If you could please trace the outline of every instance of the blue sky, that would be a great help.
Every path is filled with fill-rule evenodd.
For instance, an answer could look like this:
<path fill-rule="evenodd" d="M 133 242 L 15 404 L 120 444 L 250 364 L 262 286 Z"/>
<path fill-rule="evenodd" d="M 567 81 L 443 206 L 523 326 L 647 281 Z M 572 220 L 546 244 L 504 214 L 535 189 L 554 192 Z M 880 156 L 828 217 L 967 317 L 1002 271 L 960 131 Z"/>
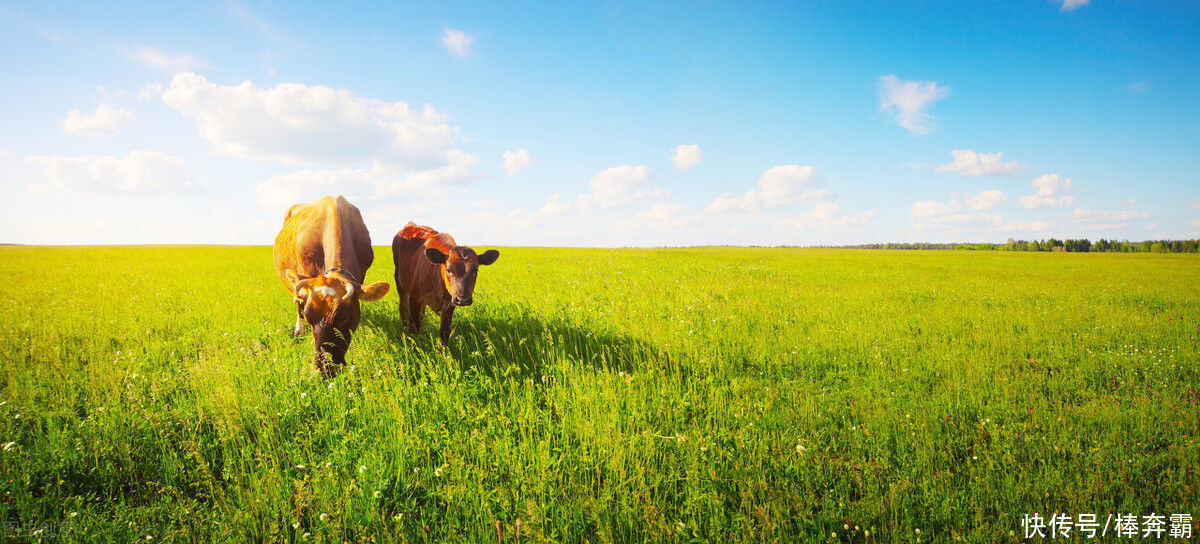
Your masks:
<path fill-rule="evenodd" d="M 1188 2 L 1032 1 L 996 3 L 769 4 L 454 4 L 424 5 L 221 2 L 185 5 L 0 3 L 0 79 L 0 181 L 8 196 L 0 205 L 0 241 L 24 243 L 271 243 L 288 204 L 340 192 L 361 208 L 378 245 L 411 219 L 451 233 L 462 243 L 591 246 L 726 244 L 834 244 L 895 241 L 1002 241 L 1008 238 L 1200 238 L 1200 4 Z"/>

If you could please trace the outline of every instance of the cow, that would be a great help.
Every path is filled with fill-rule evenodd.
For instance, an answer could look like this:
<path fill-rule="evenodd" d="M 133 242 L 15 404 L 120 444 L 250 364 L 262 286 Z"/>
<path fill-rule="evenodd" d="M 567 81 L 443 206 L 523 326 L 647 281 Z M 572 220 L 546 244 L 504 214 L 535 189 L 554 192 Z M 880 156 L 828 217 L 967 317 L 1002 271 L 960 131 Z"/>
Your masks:
<path fill-rule="evenodd" d="M 451 332 L 451 320 L 456 307 L 471 305 L 479 266 L 492 264 L 499 258 L 499 251 L 492 249 L 477 255 L 473 248 L 457 245 L 451 235 L 409 222 L 393 239 L 392 248 L 400 313 L 403 321 L 412 332 L 419 332 L 423 324 L 423 313 L 427 306 L 441 317 L 440 338 L 443 344 L 448 343 Z"/>
<path fill-rule="evenodd" d="M 378 301 L 389 291 L 389 284 L 381 281 L 364 286 L 365 275 L 374 258 L 368 231 L 358 209 L 339 194 L 335 197 L 325 196 L 310 203 L 293 205 L 286 213 L 282 229 L 275 240 L 274 261 L 277 274 L 294 298 L 298 315 L 293 335 L 302 336 L 305 322 L 311 327 L 315 350 L 313 363 L 324 377 L 332 377 L 345 363 L 345 354 L 361 318 L 359 301 Z"/>

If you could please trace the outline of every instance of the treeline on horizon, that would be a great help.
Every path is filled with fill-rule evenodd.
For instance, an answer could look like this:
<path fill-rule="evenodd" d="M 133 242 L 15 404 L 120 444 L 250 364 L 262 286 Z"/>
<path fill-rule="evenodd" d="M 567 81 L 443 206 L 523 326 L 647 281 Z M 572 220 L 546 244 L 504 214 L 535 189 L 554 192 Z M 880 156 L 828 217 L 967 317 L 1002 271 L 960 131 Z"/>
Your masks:
<path fill-rule="evenodd" d="M 1127 253 L 1197 253 L 1200 246 L 1200 239 L 1168 240 L 1149 240 L 1136 242 L 1101 239 L 1093 243 L 1087 238 L 1062 240 L 1051 238 L 1044 240 L 1015 240 L 1010 237 L 1006 243 L 881 243 L 838 246 L 818 246 L 825 247 L 864 249 L 938 250 L 1028 251 L 1063 252 L 1104 252 Z"/>

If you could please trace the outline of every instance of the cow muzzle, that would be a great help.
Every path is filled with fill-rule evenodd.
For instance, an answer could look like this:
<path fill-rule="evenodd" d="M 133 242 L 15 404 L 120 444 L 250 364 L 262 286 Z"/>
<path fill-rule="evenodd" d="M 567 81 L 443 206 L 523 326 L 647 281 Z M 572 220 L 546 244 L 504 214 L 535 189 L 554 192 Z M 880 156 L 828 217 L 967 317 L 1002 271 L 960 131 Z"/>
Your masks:
<path fill-rule="evenodd" d="M 473 303 L 472 297 L 453 297 L 452 302 L 455 306 L 469 306 Z"/>

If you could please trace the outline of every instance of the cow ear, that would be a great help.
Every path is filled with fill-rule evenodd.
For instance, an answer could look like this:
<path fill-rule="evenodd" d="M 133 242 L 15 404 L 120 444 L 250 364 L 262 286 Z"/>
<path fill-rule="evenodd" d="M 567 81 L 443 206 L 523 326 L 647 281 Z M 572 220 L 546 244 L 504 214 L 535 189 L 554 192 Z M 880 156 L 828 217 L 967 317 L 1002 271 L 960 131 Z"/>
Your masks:
<path fill-rule="evenodd" d="M 382 298 L 388 293 L 390 286 L 387 282 L 377 282 L 369 285 L 364 285 L 358 298 L 361 301 L 373 302 Z"/>
<path fill-rule="evenodd" d="M 447 255 L 439 250 L 434 248 L 425 248 L 425 254 L 428 260 L 436 264 L 441 264 L 445 263 L 447 259 Z"/>
<path fill-rule="evenodd" d="M 479 265 L 490 265 L 494 263 L 499 257 L 499 251 L 492 249 L 486 251 L 478 256 L 478 261 Z"/>

